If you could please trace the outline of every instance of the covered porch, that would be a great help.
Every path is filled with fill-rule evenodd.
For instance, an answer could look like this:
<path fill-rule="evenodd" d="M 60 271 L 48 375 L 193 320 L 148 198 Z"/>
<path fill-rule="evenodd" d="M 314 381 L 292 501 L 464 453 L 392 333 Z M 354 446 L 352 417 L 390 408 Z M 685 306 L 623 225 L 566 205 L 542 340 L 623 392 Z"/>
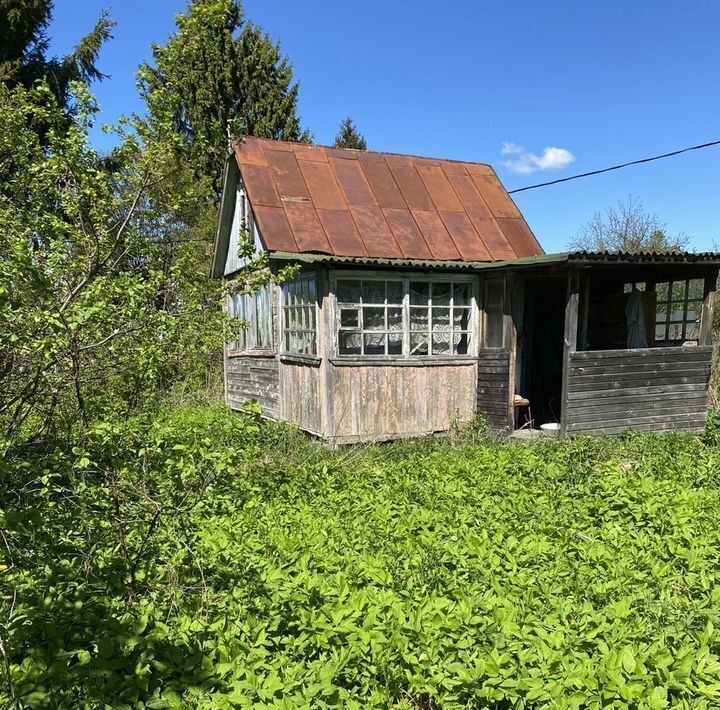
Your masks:
<path fill-rule="evenodd" d="M 537 430 L 544 424 L 555 424 L 560 433 L 616 434 L 628 429 L 651 431 L 679 430 L 702 431 L 706 422 L 711 373 L 713 304 L 720 263 L 717 254 L 615 254 L 579 252 L 538 257 L 517 265 L 506 277 L 506 315 L 508 331 L 502 356 L 506 358 L 509 380 L 508 429 Z M 478 410 L 483 411 L 482 379 L 479 384 Z M 498 409 L 491 413 L 498 419 Z"/>

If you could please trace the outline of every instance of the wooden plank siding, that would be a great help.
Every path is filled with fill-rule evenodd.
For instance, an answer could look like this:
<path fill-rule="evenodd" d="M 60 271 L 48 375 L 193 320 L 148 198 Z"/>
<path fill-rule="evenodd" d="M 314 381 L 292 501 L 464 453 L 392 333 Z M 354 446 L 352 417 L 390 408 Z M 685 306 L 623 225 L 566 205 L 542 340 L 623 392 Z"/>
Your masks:
<path fill-rule="evenodd" d="M 335 364 L 330 371 L 330 395 L 333 411 L 332 430 L 327 433 L 330 438 L 338 443 L 357 441 L 385 440 L 448 431 L 456 421 L 468 421 L 473 415 L 475 407 L 476 365 L 473 360 L 463 364 L 419 365 L 364 365 Z"/>
<path fill-rule="evenodd" d="M 670 429 L 698 431 L 703 429 L 706 421 L 712 348 L 706 346 L 575 352 L 570 354 L 567 361 L 567 393 L 565 403 L 566 433 L 615 434 L 630 428 L 644 431 L 664 431 Z"/>
<path fill-rule="evenodd" d="M 280 415 L 279 398 L 279 364 L 275 356 L 226 355 L 225 360 L 226 386 L 226 398 L 228 406 L 233 409 L 239 409 L 247 402 L 256 400 L 261 407 L 265 416 L 272 419 L 278 419 Z"/>
<path fill-rule="evenodd" d="M 281 406 L 282 419 L 296 424 L 302 429 L 314 434 L 324 436 L 320 390 L 320 361 L 314 362 L 306 362 L 283 360 L 280 364 L 280 377 L 282 397 Z"/>
<path fill-rule="evenodd" d="M 478 356 L 478 370 L 476 394 L 476 408 L 478 412 L 486 416 L 492 429 L 505 430 L 512 426 L 510 413 L 511 381 L 511 352 L 507 350 L 482 350 Z"/>

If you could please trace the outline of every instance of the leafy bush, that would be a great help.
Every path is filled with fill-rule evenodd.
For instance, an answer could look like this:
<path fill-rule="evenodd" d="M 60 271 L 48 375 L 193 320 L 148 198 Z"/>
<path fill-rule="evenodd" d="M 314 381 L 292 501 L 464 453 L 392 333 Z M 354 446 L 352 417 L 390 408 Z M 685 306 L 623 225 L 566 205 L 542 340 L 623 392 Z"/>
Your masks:
<path fill-rule="evenodd" d="M 585 438 L 506 447 L 477 436 L 331 451 L 285 427 L 219 410 L 195 407 L 150 420 L 100 425 L 74 451 L 60 446 L 33 461 L 5 457 L 3 476 L 34 498 L 32 511 L 16 511 L 10 495 L 4 500 L 3 530 L 14 559 L 3 577 L 6 604 L 13 609 L 3 630 L 15 691 L 26 707 L 426 707 L 717 707 L 720 697 L 720 523 L 720 448 L 715 437 L 629 435 L 609 440 Z"/>

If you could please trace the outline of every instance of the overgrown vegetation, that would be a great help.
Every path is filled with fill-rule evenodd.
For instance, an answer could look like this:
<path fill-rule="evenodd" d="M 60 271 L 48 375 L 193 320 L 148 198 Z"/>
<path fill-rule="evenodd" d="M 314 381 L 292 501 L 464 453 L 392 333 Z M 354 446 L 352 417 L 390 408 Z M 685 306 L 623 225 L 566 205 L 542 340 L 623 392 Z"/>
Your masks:
<path fill-rule="evenodd" d="M 192 408 L 91 427 L 82 444 L 48 443 L 31 458 L 6 455 L 2 477 L 13 481 L 16 494 L 3 511 L 5 551 L 3 635 L 15 697 L 26 707 L 444 707 L 714 707 L 720 697 L 720 530 L 719 437 L 629 435 L 611 440 L 585 438 L 512 447 L 469 432 L 458 437 L 331 451 L 285 427 L 211 408 Z"/>
<path fill-rule="evenodd" d="M 222 335 L 221 286 L 207 278 L 227 131 L 304 141 L 291 65 L 276 43 L 246 19 L 237 0 L 195 0 L 178 19 L 177 32 L 139 74 L 147 114 L 123 122 L 112 154 L 98 154 L 88 138 L 98 112 L 87 83 L 102 76 L 96 61 L 113 25 L 105 14 L 70 57 L 47 57 L 51 0 L 0 1 L 0 146 L 0 707 L 14 708 L 457 707 L 712 707 L 720 705 L 718 465 L 720 441 L 715 428 L 703 439 L 690 436 L 628 436 L 610 441 L 585 439 L 512 447 L 493 442 L 480 424 L 453 437 L 331 451 L 285 426 L 263 422 L 253 406 L 242 417 L 215 406 L 181 406 L 189 400 L 213 403 Z M 269 277 L 256 261 L 231 286 L 251 290 Z M 337 142 L 364 150 L 365 140 L 347 118 Z M 640 242 L 657 243 L 657 231 L 644 229 Z"/>

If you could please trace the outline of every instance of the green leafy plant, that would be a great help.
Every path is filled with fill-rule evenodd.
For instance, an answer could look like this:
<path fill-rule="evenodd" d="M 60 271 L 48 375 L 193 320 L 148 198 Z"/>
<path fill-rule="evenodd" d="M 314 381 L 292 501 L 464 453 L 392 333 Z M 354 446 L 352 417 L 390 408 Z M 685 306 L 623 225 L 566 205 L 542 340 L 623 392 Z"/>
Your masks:
<path fill-rule="evenodd" d="M 612 439 L 583 438 L 509 447 L 473 432 L 453 438 L 331 451 L 287 427 L 259 420 L 257 409 L 242 417 L 219 408 L 198 407 L 92 426 L 81 446 L 58 443 L 34 459 L 6 454 L 1 475 L 33 505 L 20 511 L 5 497 L 1 529 L 8 546 L 2 576 L 6 613 L 2 631 L 15 695 L 24 707 L 439 707 L 653 708 L 717 706 L 719 699 L 720 525 L 720 451 L 715 437 L 628 435 Z"/>

